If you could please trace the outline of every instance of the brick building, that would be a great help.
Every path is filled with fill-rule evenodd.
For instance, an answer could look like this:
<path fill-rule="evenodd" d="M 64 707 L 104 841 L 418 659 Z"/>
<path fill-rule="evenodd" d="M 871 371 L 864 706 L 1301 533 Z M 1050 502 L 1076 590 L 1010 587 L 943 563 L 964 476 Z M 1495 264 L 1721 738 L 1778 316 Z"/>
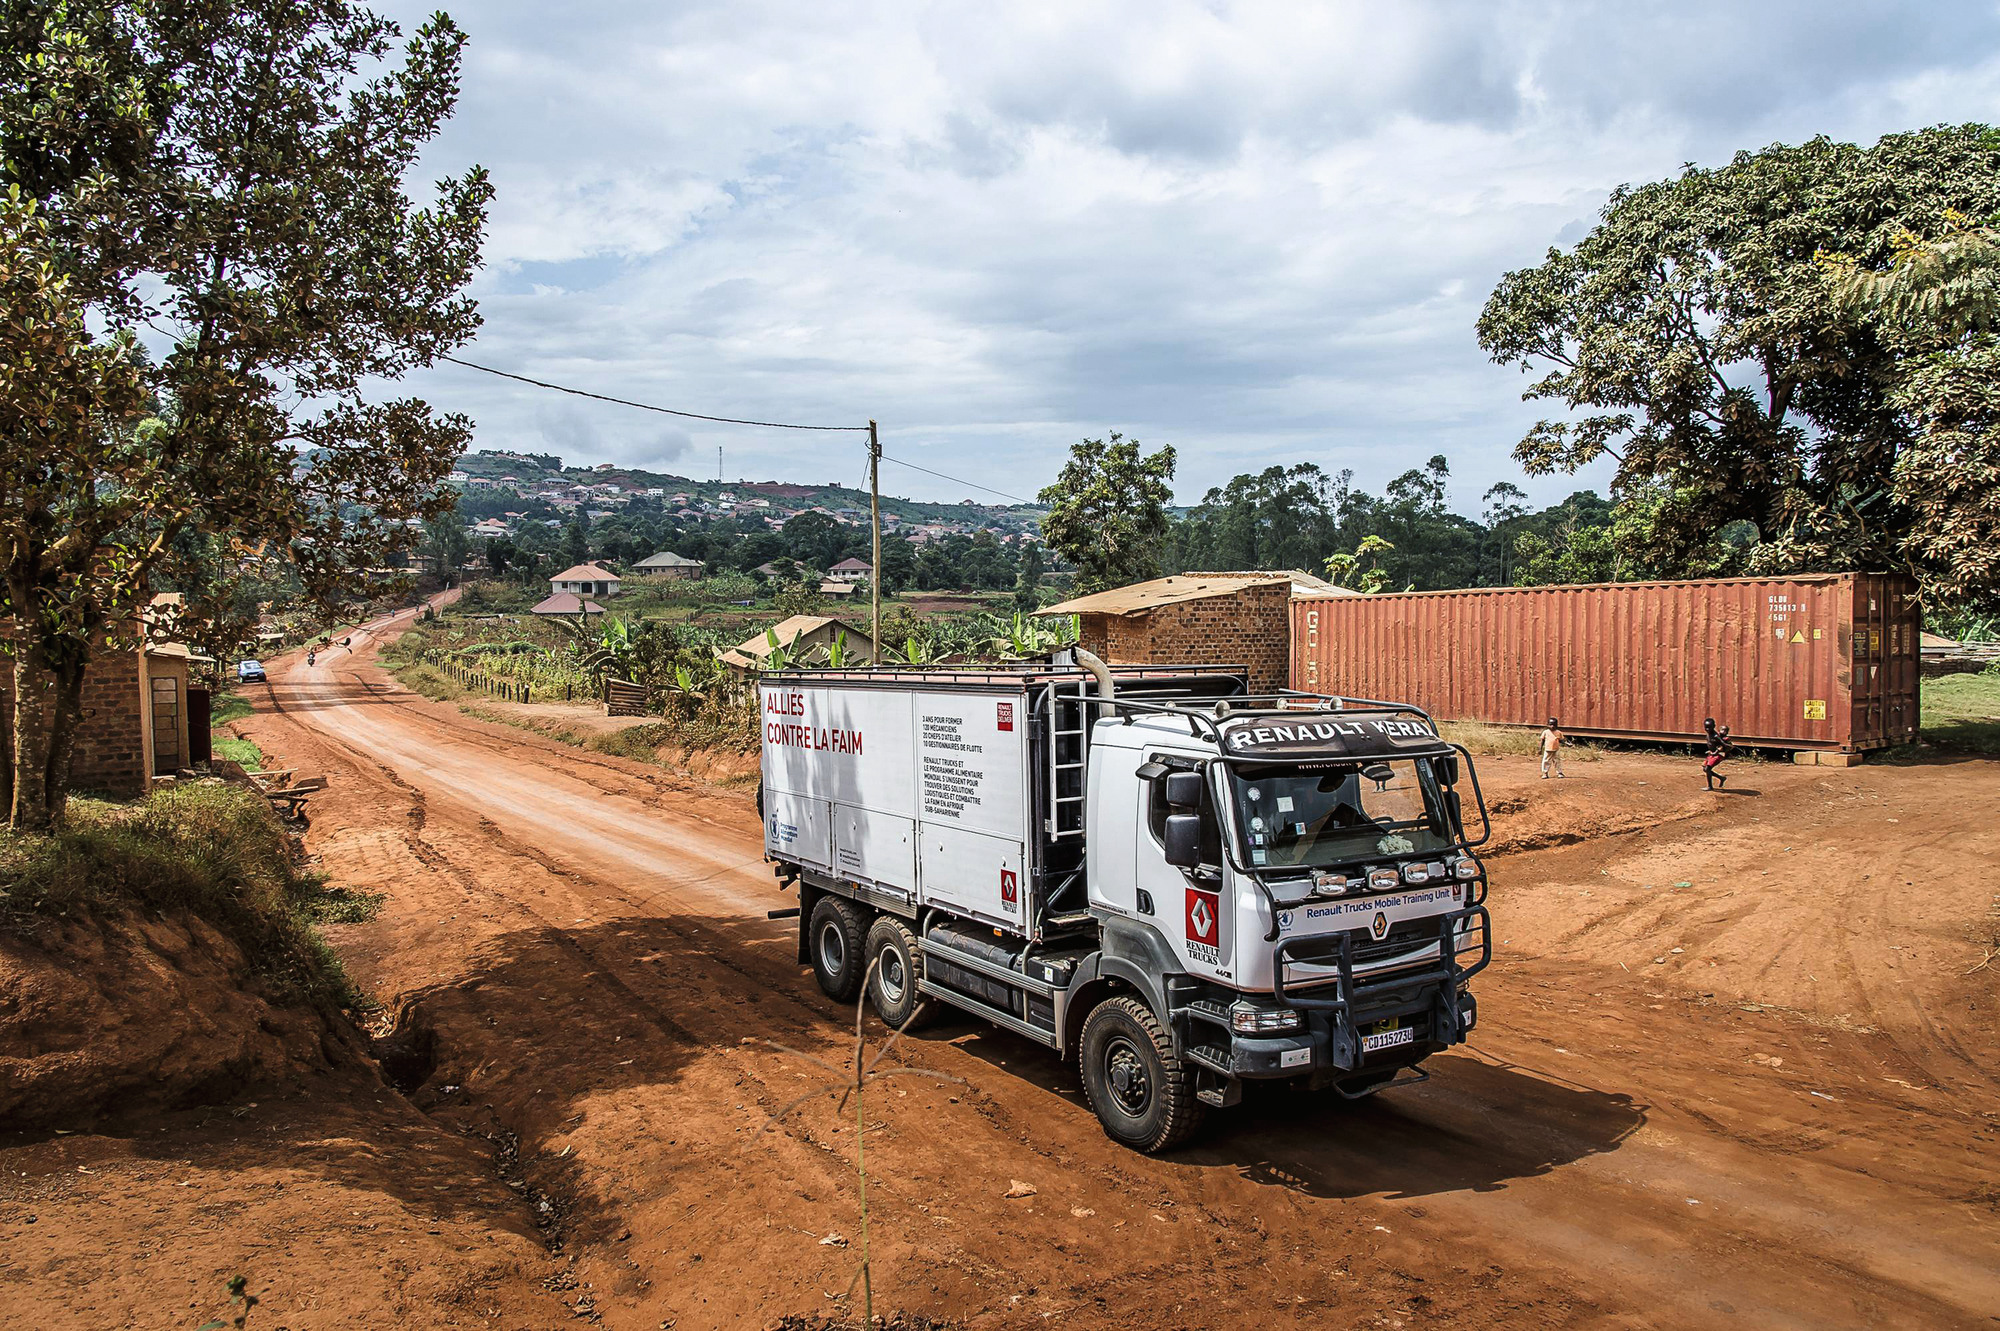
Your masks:
<path fill-rule="evenodd" d="M 71 787 L 78 792 L 127 799 L 144 794 L 153 776 L 171 774 L 207 757 L 208 690 L 198 682 L 191 689 L 190 666 L 209 663 L 179 643 L 154 643 L 142 649 L 98 652 L 86 670 L 82 695 L 82 715 L 72 750 Z M 0 735 L 11 736 L 13 718 L 11 669 L 0 683 Z M 0 634 L 7 631 L 6 621 L 0 621 Z"/>
<path fill-rule="evenodd" d="M 1343 591 L 1312 575 L 1294 570 L 1179 574 L 1073 599 L 1040 611 L 1043 615 L 1076 614 L 1080 620 L 1079 644 L 1112 664 L 1225 664 L 1246 667 L 1253 693 L 1271 693 L 1287 688 L 1290 657 L 1290 602 L 1295 590 L 1337 595 Z"/>

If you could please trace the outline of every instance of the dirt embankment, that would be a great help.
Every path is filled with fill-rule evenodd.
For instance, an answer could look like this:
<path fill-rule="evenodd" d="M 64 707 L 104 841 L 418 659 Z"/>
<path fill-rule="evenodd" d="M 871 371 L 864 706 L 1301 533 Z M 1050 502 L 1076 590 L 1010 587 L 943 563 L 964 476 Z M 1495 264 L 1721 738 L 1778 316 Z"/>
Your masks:
<path fill-rule="evenodd" d="M 0 934 L 0 1126 L 78 1128 L 98 1119 L 228 1100 L 249 1086 L 298 1081 L 357 1055 L 352 1038 L 312 1009 L 277 1007 L 261 992 L 239 947 L 213 926 L 185 911 L 151 916 L 136 911 L 44 922 L 28 932 Z"/>

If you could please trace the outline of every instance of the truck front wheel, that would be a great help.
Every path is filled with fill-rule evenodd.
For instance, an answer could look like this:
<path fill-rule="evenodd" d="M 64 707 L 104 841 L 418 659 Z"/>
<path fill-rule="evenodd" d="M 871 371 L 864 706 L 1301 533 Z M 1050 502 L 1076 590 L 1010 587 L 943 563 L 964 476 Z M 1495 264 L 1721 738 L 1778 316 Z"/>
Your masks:
<path fill-rule="evenodd" d="M 852 1001 L 859 993 L 865 967 L 864 940 L 867 922 L 861 909 L 845 898 L 826 894 L 814 905 L 808 925 L 808 952 L 817 982 L 827 996 L 838 1002 Z"/>
<path fill-rule="evenodd" d="M 912 1022 L 923 1002 L 918 986 L 919 968 L 916 939 L 903 920 L 884 913 L 877 918 L 867 934 L 866 956 L 874 961 L 868 988 L 872 1004 L 880 1018 L 894 1030 L 914 1029 Z"/>
<path fill-rule="evenodd" d="M 1107 1000 L 1088 1015 L 1079 1041 L 1080 1074 L 1086 1097 L 1109 1137 L 1145 1154 L 1164 1150 L 1186 1139 L 1199 1126 L 1203 1107 L 1196 1098 L 1192 1077 L 1175 1056 L 1170 1038 L 1144 1003 L 1128 995 Z"/>

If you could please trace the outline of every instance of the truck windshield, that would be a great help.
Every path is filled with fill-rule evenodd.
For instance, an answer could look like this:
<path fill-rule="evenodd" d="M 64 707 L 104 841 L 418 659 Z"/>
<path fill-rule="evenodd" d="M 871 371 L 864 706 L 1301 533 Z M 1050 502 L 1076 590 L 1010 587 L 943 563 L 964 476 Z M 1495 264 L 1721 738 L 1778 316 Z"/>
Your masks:
<path fill-rule="evenodd" d="M 1370 859 L 1417 854 L 1447 848 L 1457 841 L 1430 759 L 1420 758 L 1229 773 L 1239 819 L 1245 859 L 1251 867 L 1332 867 Z"/>

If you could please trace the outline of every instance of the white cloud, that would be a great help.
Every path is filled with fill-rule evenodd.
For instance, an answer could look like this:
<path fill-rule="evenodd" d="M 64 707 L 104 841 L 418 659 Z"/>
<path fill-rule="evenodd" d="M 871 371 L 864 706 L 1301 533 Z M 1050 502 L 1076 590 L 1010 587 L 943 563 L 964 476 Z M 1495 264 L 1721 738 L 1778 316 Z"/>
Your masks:
<path fill-rule="evenodd" d="M 1073 439 L 1111 429 L 1180 447 L 1183 499 L 1239 470 L 1304 459 L 1349 468 L 1371 489 L 1438 451 L 1452 457 L 1462 509 L 1496 479 L 1519 479 L 1506 452 L 1535 413 L 1518 401 L 1520 378 L 1483 360 L 1471 325 L 1496 277 L 1583 230 L 1611 187 L 1779 139 L 1852 138 L 1989 114 L 2000 88 L 1995 12 L 1986 4 L 1933 5 L 1922 24 L 1889 5 L 1241 4 L 794 5 L 732 2 L 655 12 L 637 6 L 489 4 L 456 12 L 472 39 L 461 110 L 425 167 L 486 163 L 498 189 L 481 293 L 487 325 L 468 357 L 599 391 L 717 414 L 836 423 L 879 417 L 889 452 L 1018 495 L 1047 482 Z M 706 459 L 720 442 L 729 475 L 853 481 L 858 442 L 690 423 L 676 448 L 655 447 L 654 418 L 603 404 L 571 404 L 575 460 Z M 546 396 L 466 370 L 425 375 L 424 392 L 479 419 L 484 447 L 550 441 Z M 886 474 L 908 493 L 959 498 L 965 490 L 893 467 Z M 1565 492 L 1560 479 L 1527 486 L 1541 499 Z"/>

